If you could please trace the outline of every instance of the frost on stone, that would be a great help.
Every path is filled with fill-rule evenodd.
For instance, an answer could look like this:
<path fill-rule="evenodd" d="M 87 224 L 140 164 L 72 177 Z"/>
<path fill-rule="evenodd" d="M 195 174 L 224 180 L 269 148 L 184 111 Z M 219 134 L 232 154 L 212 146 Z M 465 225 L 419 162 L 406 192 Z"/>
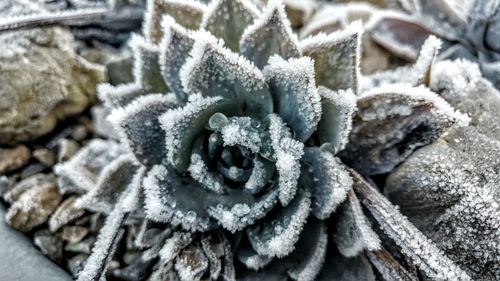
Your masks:
<path fill-rule="evenodd" d="M 170 109 L 177 107 L 179 103 L 174 95 L 150 94 L 151 95 L 142 96 L 129 103 L 126 107 L 114 109 L 108 119 L 115 126 L 121 137 L 123 143 L 127 145 L 129 149 L 140 162 L 142 164 L 147 167 L 151 167 L 157 164 L 161 164 L 166 153 L 165 134 L 161 127 L 158 119 L 161 114 Z"/>
<path fill-rule="evenodd" d="M 144 16 L 143 32 L 148 40 L 155 44 L 159 44 L 166 30 L 162 26 L 162 18 L 166 15 L 173 18 L 179 24 L 185 28 L 194 30 L 199 28 L 204 13 L 206 9 L 206 6 L 196 0 L 191 1 L 175 0 L 147 0 L 147 10 Z"/>
<path fill-rule="evenodd" d="M 321 118 L 318 124 L 317 135 L 322 146 L 335 154 L 344 149 L 349 139 L 348 139 L 352 126 L 352 120 L 354 113 L 356 110 L 356 98 L 351 89 L 345 90 L 331 91 L 330 89 L 320 86 L 318 88 L 318 92 L 321 98 L 322 112 Z"/>
<path fill-rule="evenodd" d="M 112 162 L 103 169 L 94 187 L 76 201 L 75 206 L 79 208 L 84 208 L 96 212 L 110 213 L 116 204 L 129 183 L 131 182 L 135 174 L 139 168 L 138 163 L 129 155 L 123 155 Z"/>
<path fill-rule="evenodd" d="M 239 43 L 242 35 L 245 30 L 257 17 L 260 12 L 258 10 L 250 0 L 213 0 L 207 9 L 202 21 L 202 27 L 218 38 L 220 38 L 226 43 L 228 48 L 235 52 L 239 52 Z"/>
<path fill-rule="evenodd" d="M 390 11 L 392 12 L 379 13 L 374 16 L 367 25 L 366 28 L 372 39 L 378 44 L 389 50 L 392 53 L 404 59 L 411 61 L 415 61 L 418 57 L 419 51 L 424 42 L 429 36 L 433 34 L 429 29 L 419 23 L 417 19 L 402 13 Z"/>
<path fill-rule="evenodd" d="M 276 160 L 276 168 L 278 172 L 278 180 L 279 198 L 281 205 L 286 206 L 293 198 L 296 193 L 298 180 L 300 176 L 300 160 L 303 154 L 304 144 L 293 139 L 289 130 L 279 116 L 273 114 L 269 116 L 269 131 L 272 147 L 274 151 L 274 156 Z"/>
<path fill-rule="evenodd" d="M 401 252 L 416 264 L 418 268 L 425 272 L 428 277 L 439 280 L 471 280 L 470 276 L 445 255 L 438 247 L 421 232 L 404 216 L 381 194 L 355 173 L 351 172 L 354 179 L 354 189 L 359 196 L 362 203 L 370 212 L 377 221 L 384 232 L 401 248 Z"/>
<path fill-rule="evenodd" d="M 353 191 L 349 191 L 347 195 L 347 200 L 341 206 L 336 214 L 336 229 L 333 236 L 338 248 L 339 252 L 346 257 L 352 257 L 356 256 L 365 250 L 372 251 L 380 249 L 380 240 L 376 233 L 372 229 L 367 219 L 363 213 L 360 203 Z"/>
<path fill-rule="evenodd" d="M 79 272 L 77 280 L 80 281 L 86 281 L 90 280 L 97 281 L 102 279 L 105 275 L 118 244 L 124 232 L 121 228 L 129 212 L 136 209 L 139 202 L 142 173 L 144 173 L 144 169 L 139 169 L 132 179 L 125 188 L 125 191 L 121 193 L 113 209 L 106 219 L 104 224 L 99 233 L 98 238 L 93 247 L 91 255 L 88 258 L 82 271 Z"/>
<path fill-rule="evenodd" d="M 309 192 L 304 190 L 299 190 L 294 198 L 286 207 L 282 207 L 280 211 L 267 217 L 257 225 L 247 228 L 247 232 L 249 240 L 253 248 L 258 254 L 263 255 L 281 258 L 286 256 L 295 249 L 295 245 L 298 240 L 310 211 L 311 201 Z"/>
<path fill-rule="evenodd" d="M 412 222 L 428 236 L 453 260 L 466 269 L 475 280 L 491 280 L 500 277 L 498 243 L 500 236 L 498 215 L 500 211 L 497 187 L 499 182 L 500 152 L 500 142 L 481 133 L 469 126 L 452 131 L 434 143 L 418 150 L 388 177 L 384 190 L 390 200 L 400 206 L 401 212 L 409 217 Z M 423 209 L 432 211 L 422 212 Z"/>
<path fill-rule="evenodd" d="M 339 159 L 335 158 L 330 152 L 322 150 L 318 148 L 305 148 L 302 160 L 302 166 L 303 170 L 301 176 L 300 181 L 303 186 L 311 191 L 313 200 L 312 209 L 312 213 L 319 219 L 327 219 L 333 211 L 347 198 L 347 192 L 352 188 L 352 180 Z"/>
<path fill-rule="evenodd" d="M 191 93 L 200 93 L 204 96 L 221 96 L 239 105 L 238 109 L 245 115 L 263 117 L 272 112 L 273 103 L 268 87 L 262 72 L 249 61 L 219 44 L 216 38 L 205 32 L 199 32 L 194 35 L 197 39 L 191 52 L 190 57 L 182 69 L 180 74 L 183 86 L 185 91 Z"/>
<path fill-rule="evenodd" d="M 360 76 L 359 70 L 360 56 L 360 48 L 362 31 L 361 22 L 357 21 L 348 26 L 343 30 L 331 33 L 327 35 L 323 34 L 319 34 L 301 41 L 301 50 L 305 56 L 309 56 L 313 59 L 315 64 L 316 82 L 318 86 L 321 85 L 334 90 L 345 89 L 353 89 L 354 93 L 357 94 L 358 84 L 358 80 Z"/>
<path fill-rule="evenodd" d="M 326 226 L 322 222 L 310 217 L 305 225 L 300 238 L 296 245 L 296 248 L 292 254 L 285 259 L 288 264 L 293 266 L 287 270 L 289 277 L 296 281 L 316 280 L 316 278 L 322 268 L 325 261 L 328 243 L 328 238 Z"/>
<path fill-rule="evenodd" d="M 258 220 L 264 218 L 267 214 L 275 205 L 278 199 L 278 194 L 277 190 L 273 190 L 256 199 L 254 203 L 251 205 L 244 203 L 239 203 L 230 207 L 219 204 L 219 205 L 210 207 L 208 211 L 210 215 L 220 223 L 222 227 L 234 233 L 235 232 L 241 230 L 250 225 L 252 225 Z"/>
<path fill-rule="evenodd" d="M 92 140 L 73 157 L 70 160 L 55 166 L 55 171 L 58 176 L 58 186 L 62 194 L 63 193 L 74 192 L 83 193 L 94 188 L 98 181 L 99 176 L 103 169 L 123 153 L 123 149 L 114 141 L 107 141 L 99 139 Z"/>
<path fill-rule="evenodd" d="M 275 110 L 283 120 L 292 130 L 296 139 L 303 142 L 307 140 L 316 129 L 321 116 L 321 98 L 315 85 L 314 70 L 314 63 L 310 58 L 304 57 L 295 59 L 293 58 L 287 61 L 278 56 L 273 56 L 269 59 L 269 63 L 264 69 L 264 73 L 274 100 Z"/>
<path fill-rule="evenodd" d="M 169 92 L 161 73 L 159 59 L 159 47 L 148 42 L 144 38 L 135 34 L 130 40 L 129 46 L 135 54 L 134 59 L 133 72 L 135 80 L 140 83 L 142 90 L 148 93 L 164 93 Z"/>
<path fill-rule="evenodd" d="M 167 153 L 165 157 L 169 164 L 175 167 L 177 170 L 182 172 L 188 169 L 190 162 L 192 148 L 196 139 L 204 129 L 207 122 L 212 115 L 217 112 L 224 112 L 228 110 L 229 104 L 220 97 L 213 97 L 203 98 L 200 96 L 193 96 L 190 102 L 183 107 L 171 109 L 165 112 L 159 119 L 161 125 L 166 134 L 165 140 Z"/>
<path fill-rule="evenodd" d="M 245 57 L 254 62 L 256 66 L 261 69 L 268 64 L 268 59 L 274 55 L 278 55 L 284 59 L 288 59 L 294 57 L 300 57 L 301 53 L 297 37 L 292 31 L 290 27 L 290 23 L 285 12 L 284 6 L 281 0 L 271 0 L 267 5 L 261 16 L 250 26 L 248 26 L 242 36 L 240 44 L 240 53 Z"/>
<path fill-rule="evenodd" d="M 164 16 L 162 23 L 162 27 L 164 31 L 164 36 L 160 45 L 160 64 L 163 76 L 170 90 L 175 93 L 179 100 L 186 101 L 188 97 L 188 93 L 183 90 L 180 74 L 180 71 L 187 59 L 194 44 L 195 39 L 190 32 L 180 25 L 175 22 L 170 16 Z"/>
<path fill-rule="evenodd" d="M 357 111 L 353 121 L 353 128 L 349 137 L 349 142 L 346 147 L 341 153 L 341 159 L 364 174 L 378 174 L 390 171 L 398 164 L 405 159 L 416 149 L 433 141 L 453 126 L 465 126 L 469 121 L 469 117 L 455 110 L 445 101 L 427 88 L 396 84 L 379 87 L 363 94 L 357 101 Z M 357 159 L 364 159 L 362 162 Z"/>

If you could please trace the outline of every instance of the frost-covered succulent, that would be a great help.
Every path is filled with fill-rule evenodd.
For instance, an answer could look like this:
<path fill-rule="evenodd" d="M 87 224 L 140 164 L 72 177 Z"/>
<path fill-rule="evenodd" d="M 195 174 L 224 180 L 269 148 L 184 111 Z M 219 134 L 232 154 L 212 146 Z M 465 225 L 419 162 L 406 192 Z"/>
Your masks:
<path fill-rule="evenodd" d="M 500 87 L 500 42 L 499 38 L 500 16 L 500 2 L 496 0 L 454 1 L 443 0 L 435 1 L 401 1 L 401 7 L 411 15 L 397 12 L 382 12 L 374 18 L 370 24 L 369 31 L 375 41 L 400 57 L 412 60 L 416 58 L 418 51 L 427 37 L 433 34 L 445 40 L 445 47 L 439 59 L 447 59 L 464 58 L 478 63 L 484 76 L 488 79 L 498 88 Z"/>
<path fill-rule="evenodd" d="M 392 167 L 408 156 L 409 152 L 433 140 L 446 129 L 465 118 L 425 87 L 435 52 L 434 38 L 430 40 L 417 64 L 408 70 L 409 76 L 397 86 L 373 88 L 382 81 L 371 78 L 360 87 L 359 63 L 360 25 L 356 22 L 344 30 L 329 34 L 319 34 L 299 42 L 291 29 L 281 1 L 269 1 L 263 12 L 246 0 L 215 0 L 207 6 L 203 3 L 174 0 L 150 0 L 145 18 L 144 37 L 136 36 L 129 43 L 135 54 L 134 83 L 118 86 L 102 85 L 98 91 L 111 115 L 107 118 L 114 126 L 114 138 L 121 141 L 93 141 L 73 159 L 58 167 L 61 189 L 84 193 L 75 204 L 88 209 L 109 214 L 93 252 L 78 280 L 99 280 L 105 273 L 123 232 L 121 228 L 128 218 L 139 218 L 144 222 L 137 244 L 152 230 L 154 245 L 145 248 L 139 264 L 151 272 L 151 280 L 199 280 L 203 278 L 214 280 L 283 280 L 332 280 L 337 274 L 354 275 L 360 280 L 375 280 L 370 261 L 384 278 L 415 278 L 381 247 L 378 236 L 371 228 L 352 185 L 368 207 L 377 221 L 408 257 L 431 278 L 465 280 L 469 277 L 400 215 L 393 206 L 355 172 L 347 168 L 335 155 L 346 147 L 356 105 L 361 106 L 355 118 L 350 159 L 377 169 Z M 355 138 L 357 133 L 373 125 L 383 131 L 364 143 Z M 167 225 L 163 231 L 154 231 L 157 223 Z M 324 267 L 325 260 L 336 264 Z M 347 265 L 339 270 L 337 264 Z"/>

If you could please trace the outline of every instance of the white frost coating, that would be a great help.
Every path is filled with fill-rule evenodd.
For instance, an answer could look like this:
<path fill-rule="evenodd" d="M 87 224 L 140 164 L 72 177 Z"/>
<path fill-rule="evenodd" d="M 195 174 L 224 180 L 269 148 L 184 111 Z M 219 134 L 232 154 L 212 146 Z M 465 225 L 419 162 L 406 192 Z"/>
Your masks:
<path fill-rule="evenodd" d="M 256 220 L 263 218 L 268 212 L 277 203 L 278 193 L 276 190 L 272 190 L 261 198 L 257 202 L 250 206 L 244 203 L 238 203 L 229 208 L 221 204 L 215 207 L 211 206 L 208 210 L 208 213 L 221 224 L 223 228 L 234 233 L 250 225 L 254 224 Z"/>
<path fill-rule="evenodd" d="M 212 17 L 216 17 L 217 16 L 217 12 L 223 10 L 222 8 L 225 1 L 233 1 L 240 5 L 242 7 L 250 14 L 255 17 L 256 17 L 261 13 L 258 9 L 251 1 L 247 0 L 212 0 L 210 4 L 207 8 L 205 13 L 204 13 L 201 25 L 202 27 L 206 27 L 208 22 Z"/>
<path fill-rule="evenodd" d="M 98 238 L 93 247 L 92 252 L 87 260 L 84 268 L 78 275 L 78 281 L 99 280 L 105 275 L 107 268 L 116 249 L 116 245 L 120 239 L 119 239 L 123 232 L 120 229 L 129 211 L 138 204 L 139 200 L 141 186 L 140 184 L 144 169 L 140 169 L 132 181 L 127 187 L 125 191 L 121 194 L 119 199 L 113 210 L 108 216 L 104 224 L 99 233 Z"/>
<path fill-rule="evenodd" d="M 253 161 L 253 168 L 249 178 L 246 182 L 245 185 L 245 189 L 249 191 L 253 194 L 256 193 L 262 189 L 265 185 L 267 183 L 266 180 L 268 177 L 268 171 L 267 171 L 262 159 L 258 156 L 256 156 Z"/>
<path fill-rule="evenodd" d="M 260 151 L 262 143 L 263 135 L 262 131 L 248 126 L 253 120 L 249 117 L 233 117 L 229 119 L 229 123 L 224 126 L 220 131 L 225 146 L 231 146 L 240 145 L 249 149 L 254 153 L 258 153 Z"/>
<path fill-rule="evenodd" d="M 85 147 L 80 150 L 68 161 L 57 164 L 54 168 L 56 174 L 60 176 L 60 181 L 67 179 L 71 181 L 75 186 L 77 192 L 85 192 L 94 188 L 97 182 L 98 176 L 102 168 L 108 164 L 114 159 L 118 157 L 123 151 L 119 145 L 112 141 L 107 141 L 100 139 L 92 139 Z M 98 157 L 102 155 L 106 155 L 103 157 Z M 60 187 L 64 186 L 60 183 Z"/>
<path fill-rule="evenodd" d="M 359 80 L 361 76 L 360 70 L 361 52 L 361 40 L 363 32 L 363 27 L 362 22 L 359 20 L 353 22 L 341 30 L 327 34 L 322 33 L 305 39 L 300 42 L 301 49 L 303 53 L 311 53 L 316 52 L 319 50 L 329 49 L 341 44 L 349 43 L 353 45 L 352 47 L 354 52 L 351 56 L 353 61 L 352 70 L 353 84 L 352 89 L 356 95 L 359 91 Z"/>
<path fill-rule="evenodd" d="M 440 61 L 433 65 L 433 68 L 430 88 L 438 92 L 442 89 L 449 91 L 454 97 L 465 97 L 465 94 L 470 92 L 477 87 L 478 83 L 482 80 L 482 75 L 478 64 L 464 59 L 458 59 L 453 61 L 449 60 Z"/>
<path fill-rule="evenodd" d="M 217 177 L 212 173 L 208 169 L 200 154 L 193 153 L 191 156 L 191 163 L 188 169 L 191 177 L 209 190 L 213 191 L 217 193 L 221 193 L 224 192 L 224 185 L 221 179 Z"/>
<path fill-rule="evenodd" d="M 183 139 L 185 132 L 189 129 L 190 121 L 197 118 L 197 115 L 222 100 L 222 97 L 211 97 L 203 98 L 198 95 L 190 95 L 190 102 L 183 107 L 179 108 L 171 109 L 159 117 L 162 128 L 167 132 L 166 137 L 166 144 L 167 154 L 166 156 L 169 162 L 174 165 L 176 164 L 175 155 L 178 152 L 182 145 L 181 140 Z"/>
<path fill-rule="evenodd" d="M 242 82 L 244 87 L 248 89 L 257 90 L 261 89 L 265 83 L 264 77 L 260 70 L 251 62 L 228 49 L 223 46 L 222 42 L 207 32 L 199 31 L 192 35 L 197 39 L 190 54 L 190 57 L 182 68 L 180 74 L 184 90 L 189 93 L 193 93 L 198 92 L 198 89 L 207 85 L 208 77 L 214 74 L 206 72 L 207 62 L 216 66 L 210 66 L 211 69 L 230 69 L 238 71 L 224 73 L 224 79 L 230 82 L 238 80 Z M 214 73 L 220 75 L 223 73 Z"/>
<path fill-rule="evenodd" d="M 338 126 L 335 133 L 337 139 L 330 139 L 329 142 L 338 141 L 334 145 L 334 153 L 343 150 L 349 141 L 349 135 L 352 129 L 352 119 L 357 108 L 356 97 L 351 89 L 344 90 L 332 91 L 326 88 L 320 87 L 318 91 L 322 99 L 323 105 L 323 115 L 318 128 L 327 132 L 332 129 L 329 127 L 332 126 L 330 118 L 330 114 L 336 114 L 335 119 L 338 119 Z M 329 107 L 334 106 L 330 113 Z"/>
<path fill-rule="evenodd" d="M 422 84 L 430 73 L 434 62 L 438 54 L 440 49 L 441 49 L 442 41 L 434 36 L 430 35 L 421 48 L 419 56 L 413 68 L 413 72 L 415 76 L 412 84 L 416 86 Z"/>
<path fill-rule="evenodd" d="M 172 236 L 165 241 L 159 253 L 160 258 L 162 263 L 166 264 L 172 261 L 174 261 L 180 252 L 193 241 L 193 237 L 192 233 L 179 231 L 172 234 Z"/>
<path fill-rule="evenodd" d="M 325 259 L 327 250 L 328 240 L 328 236 L 326 231 L 326 227 L 322 224 L 318 234 L 319 238 L 313 237 L 318 240 L 314 247 L 312 255 L 307 257 L 308 259 L 305 264 L 301 264 L 301 268 L 293 268 L 288 271 L 289 276 L 293 279 L 297 281 L 310 281 L 315 279 L 321 270 L 323 266 Z M 302 235 L 307 235 L 306 233 Z M 304 256 L 300 258 L 305 258 Z"/>
<path fill-rule="evenodd" d="M 340 161 L 330 153 L 325 151 L 321 151 L 318 153 L 306 153 L 304 161 L 306 161 L 313 165 L 308 168 L 313 178 L 313 186 L 311 189 L 313 197 L 313 214 L 319 219 L 323 220 L 329 217 L 342 202 L 344 202 L 347 196 L 347 192 L 352 188 L 352 179 L 344 168 Z"/>
<path fill-rule="evenodd" d="M 165 206 L 161 199 L 162 198 L 160 188 L 159 182 L 167 178 L 168 174 L 167 168 L 161 165 L 155 165 L 147 174 L 143 181 L 143 185 L 145 194 L 144 207 L 147 218 L 151 220 L 161 222 L 169 222 L 172 215 L 171 210 Z"/>
<path fill-rule="evenodd" d="M 269 131 L 272 145 L 275 153 L 276 162 L 276 166 L 279 176 L 278 180 L 279 198 L 282 205 L 285 206 L 294 198 L 297 190 L 297 182 L 300 175 L 300 160 L 303 154 L 303 150 L 304 144 L 291 138 L 291 135 L 288 129 L 279 116 L 274 114 L 269 115 L 270 121 Z"/>
<path fill-rule="evenodd" d="M 375 88 L 363 93 L 359 98 L 366 98 L 373 95 L 396 94 L 409 97 L 418 101 L 426 101 L 432 103 L 435 107 L 436 113 L 441 117 L 455 122 L 456 126 L 460 127 L 468 125 L 470 118 L 465 114 L 463 114 L 453 108 L 442 98 L 428 88 L 423 86 L 416 87 L 406 84 L 388 84 Z M 384 116 L 379 115 L 377 116 L 365 116 L 362 118 L 377 118 L 379 119 Z M 395 109 L 396 110 L 404 110 L 399 113 L 405 114 L 404 113 L 405 108 Z M 383 115 L 387 113 L 379 112 Z"/>
<path fill-rule="evenodd" d="M 272 260 L 274 259 L 268 256 L 263 256 L 258 254 L 251 249 L 247 249 L 243 248 L 243 249 L 238 251 L 237 254 L 238 259 L 248 268 L 256 271 L 267 266 L 270 262 L 274 261 Z"/>
<path fill-rule="evenodd" d="M 350 226 L 354 227 L 355 233 L 343 233 L 342 231 L 338 231 L 334 237 L 338 247 L 339 252 L 346 257 L 355 257 L 364 250 L 371 251 L 377 250 L 381 248 L 379 236 L 374 232 L 369 224 L 367 219 L 363 213 L 360 202 L 351 190 L 348 194 L 348 198 L 346 212 L 351 212 L 346 214 L 339 222 L 339 224 L 348 224 Z M 341 241 L 348 238 L 344 235 L 350 235 L 349 240 L 346 244 Z"/>
<path fill-rule="evenodd" d="M 293 116 L 292 123 L 288 124 L 292 128 L 295 122 L 300 122 L 296 119 L 304 118 L 302 126 L 292 129 L 299 130 L 304 130 L 303 125 L 306 132 L 314 132 L 321 117 L 321 98 L 316 87 L 314 67 L 314 63 L 310 57 L 292 58 L 288 59 L 288 61 L 284 60 L 277 54 L 269 58 L 269 64 L 264 68 L 263 72 L 266 78 L 271 79 L 273 84 L 280 89 L 291 89 L 289 97 L 281 97 L 289 101 L 283 106 L 289 106 L 295 102 L 299 107 L 294 109 L 297 113 Z M 296 135 L 301 132 L 295 131 Z M 290 110 L 288 107 L 286 111 Z"/>
<path fill-rule="evenodd" d="M 182 251 L 176 261 L 174 266 L 176 270 L 181 281 L 200 281 L 203 275 L 209 266 L 209 262 L 200 245 L 191 245 Z"/>
<path fill-rule="evenodd" d="M 431 278 L 435 280 L 472 280 L 469 276 L 443 253 L 438 247 L 423 234 L 403 215 L 398 211 L 396 206 L 392 205 L 385 197 L 365 182 L 358 178 L 358 182 L 354 186 L 364 205 L 368 208 L 380 225 L 386 234 L 393 239 L 395 243 L 399 246 L 404 254 L 408 257 L 422 270 Z"/>
<path fill-rule="evenodd" d="M 261 14 L 261 16 L 256 19 L 253 24 L 247 27 L 243 33 L 240 41 L 241 53 L 245 53 L 245 48 L 254 47 L 251 43 L 253 34 L 269 25 L 278 25 L 278 27 L 282 33 L 282 38 L 285 38 L 289 40 L 288 45 L 295 47 L 296 51 L 300 56 L 299 43 L 296 33 L 295 35 L 291 28 L 290 23 L 288 19 L 285 11 L 285 7 L 282 0 L 269 0 L 265 8 Z M 279 16 L 275 19 L 275 15 Z"/>
<path fill-rule="evenodd" d="M 143 37 L 137 34 L 132 34 L 129 42 L 129 46 L 132 50 L 134 54 L 134 58 L 133 71 L 134 80 L 138 83 L 143 87 L 147 85 L 142 85 L 144 75 L 142 67 L 144 64 L 144 59 L 143 52 L 159 53 L 159 47 L 149 42 Z"/>
<path fill-rule="evenodd" d="M 309 193 L 305 192 L 298 199 L 297 206 L 289 206 L 295 209 L 293 213 L 284 215 L 290 215 L 290 218 L 287 218 L 285 223 L 274 221 L 269 224 L 272 224 L 263 227 L 272 228 L 270 235 L 265 233 L 263 237 L 254 237 L 253 231 L 249 230 L 250 241 L 253 247 L 259 254 L 264 255 L 281 258 L 286 256 L 292 252 L 295 249 L 295 245 L 299 238 L 307 218 L 310 212 L 311 201 Z"/>
<path fill-rule="evenodd" d="M 102 83 L 97 85 L 97 95 L 100 100 L 104 102 L 104 105 L 108 108 L 113 108 L 117 106 L 121 106 L 121 101 L 132 98 L 136 96 L 141 93 L 142 89 L 141 83 L 137 79 L 136 81 L 124 84 L 116 85 L 112 85 L 108 83 Z"/>
<path fill-rule="evenodd" d="M 31 8 L 37 7 L 37 14 L 9 15 L 8 17 L 0 19 L 0 31 L 4 31 L 13 30 L 25 27 L 33 27 L 34 23 L 41 25 L 60 23 L 64 23 L 81 20 L 90 20 L 101 17 L 110 11 L 106 8 L 90 8 L 73 10 L 57 11 L 46 12 L 43 8 L 40 14 L 40 7 L 30 4 Z"/>

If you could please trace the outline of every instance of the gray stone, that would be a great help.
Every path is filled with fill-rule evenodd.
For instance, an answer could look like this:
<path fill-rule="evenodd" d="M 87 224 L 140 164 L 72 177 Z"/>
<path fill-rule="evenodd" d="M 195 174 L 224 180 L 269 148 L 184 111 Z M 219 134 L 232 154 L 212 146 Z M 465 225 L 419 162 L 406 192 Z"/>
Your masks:
<path fill-rule="evenodd" d="M 63 242 L 61 238 L 53 234 L 49 231 L 47 229 L 35 232 L 34 237 L 34 243 L 40 250 L 43 254 L 47 256 L 52 260 L 59 263 L 63 257 Z"/>
<path fill-rule="evenodd" d="M 48 224 L 51 231 L 54 232 L 56 231 L 64 225 L 84 215 L 85 213 L 84 209 L 77 208 L 73 205 L 76 199 L 77 198 L 72 196 L 67 199 L 62 203 L 58 207 L 49 220 Z"/>
<path fill-rule="evenodd" d="M 73 279 L 62 269 L 52 262 L 33 246 L 30 240 L 21 233 L 13 229 L 4 222 L 5 211 L 0 204 L 0 280 L 38 281 L 40 280 L 47 281 L 68 281 Z"/>
<path fill-rule="evenodd" d="M 30 150 L 24 145 L 21 145 L 11 149 L 4 149 L 0 148 L 0 174 L 4 174 L 22 167 L 28 162 L 31 156 Z M 1 121 L 0 119 L 0 143 L 2 142 Z M 1 104 L 2 97 L 1 96 L 1 89 L 3 86 L 0 89 L 0 108 L 2 107 Z"/>
<path fill-rule="evenodd" d="M 89 132 L 86 126 L 84 125 L 78 125 L 72 128 L 71 136 L 74 140 L 78 141 L 82 141 L 83 140 L 87 137 Z"/>

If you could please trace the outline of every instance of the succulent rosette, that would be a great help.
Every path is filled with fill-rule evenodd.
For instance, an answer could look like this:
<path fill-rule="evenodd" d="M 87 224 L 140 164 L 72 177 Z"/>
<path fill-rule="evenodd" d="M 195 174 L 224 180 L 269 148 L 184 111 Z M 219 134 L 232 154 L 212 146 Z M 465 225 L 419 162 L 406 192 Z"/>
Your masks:
<path fill-rule="evenodd" d="M 381 247 L 379 238 L 372 229 L 353 188 L 360 194 L 378 222 L 391 238 L 399 237 L 398 245 L 432 277 L 467 279 L 466 275 L 402 217 L 402 225 L 393 224 L 400 215 L 388 201 L 352 170 L 346 167 L 335 155 L 347 147 L 348 139 L 356 141 L 347 151 L 353 154 L 345 158 L 362 173 L 367 169 L 358 163 L 367 162 L 369 173 L 398 165 L 385 155 L 397 155 L 396 161 L 401 161 L 415 149 L 433 140 L 446 129 L 464 118 L 425 87 L 435 53 L 432 38 L 428 44 L 404 86 L 370 89 L 393 81 L 375 77 L 361 85 L 359 72 L 361 24 L 354 23 L 341 31 L 313 36 L 299 42 L 292 31 L 281 1 L 272 1 L 261 11 L 249 1 L 216 0 L 208 5 L 193 1 L 151 0 L 145 17 L 144 37 L 136 36 L 129 43 L 135 54 L 134 83 L 116 86 L 100 85 L 100 96 L 110 113 L 108 120 L 114 126 L 110 135 L 121 142 L 95 140 L 71 160 L 57 168 L 62 189 L 83 193 L 75 205 L 109 215 L 79 280 L 98 280 L 104 276 L 122 233 L 122 226 L 132 219 L 143 221 L 134 242 L 144 251 L 137 265 L 153 280 L 255 280 L 260 277 L 269 280 L 331 280 L 338 275 L 354 275 L 359 280 L 376 280 L 369 260 L 385 278 L 390 273 L 405 279 L 413 276 Z M 363 142 L 356 137 L 371 127 L 381 129 L 388 135 Z M 358 105 L 355 131 L 350 134 L 353 117 Z M 158 224 L 168 225 L 159 231 Z"/>

